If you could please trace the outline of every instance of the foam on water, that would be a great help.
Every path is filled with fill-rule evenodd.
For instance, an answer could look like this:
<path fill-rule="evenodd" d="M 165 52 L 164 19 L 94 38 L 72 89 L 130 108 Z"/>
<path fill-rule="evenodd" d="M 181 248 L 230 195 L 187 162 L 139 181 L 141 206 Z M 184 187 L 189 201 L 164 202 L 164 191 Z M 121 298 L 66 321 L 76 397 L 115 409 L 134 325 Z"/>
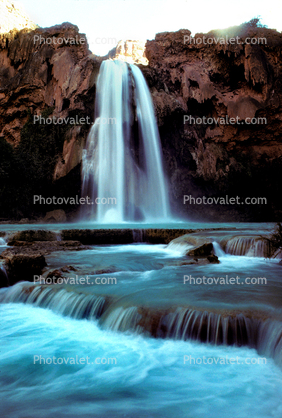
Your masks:
<path fill-rule="evenodd" d="M 0 307 L 1 320 L 0 327 L 0 337 L 4 344 L 0 354 L 1 380 L 0 384 L 1 392 L 0 415 L 12 418 L 27 417 L 32 418 L 95 417 L 104 418 L 109 417 L 200 418 L 229 418 L 233 416 L 237 418 L 245 418 L 252 416 L 259 418 L 280 417 L 282 413 L 281 399 L 282 395 L 282 373 L 269 358 L 265 364 L 245 364 L 245 359 L 257 358 L 256 350 L 228 347 L 215 347 L 187 342 L 182 342 L 148 339 L 141 336 L 133 336 L 101 330 L 92 322 L 62 318 L 49 311 L 28 306 L 8 304 Z M 184 355 L 194 358 L 237 358 L 243 364 L 196 364 L 184 363 Z M 34 363 L 34 356 L 45 358 L 84 358 L 88 356 L 90 364 L 44 364 Z M 95 364 L 96 358 L 115 359 L 117 364 Z"/>
<path fill-rule="evenodd" d="M 7 246 L 7 245 L 6 241 L 2 238 L 0 238 L 0 247 Z"/>
<path fill-rule="evenodd" d="M 213 244 L 213 247 L 215 255 L 219 258 L 227 256 L 226 255 L 226 254 L 223 250 L 218 242 L 215 241 L 211 244 Z"/>

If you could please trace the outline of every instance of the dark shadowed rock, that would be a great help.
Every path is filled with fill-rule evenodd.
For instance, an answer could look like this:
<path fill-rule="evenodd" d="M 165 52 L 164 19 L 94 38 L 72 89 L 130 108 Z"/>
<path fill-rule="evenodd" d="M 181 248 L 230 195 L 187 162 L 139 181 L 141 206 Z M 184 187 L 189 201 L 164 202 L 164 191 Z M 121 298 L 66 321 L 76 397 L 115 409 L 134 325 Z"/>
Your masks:
<path fill-rule="evenodd" d="M 6 275 L 5 267 L 4 266 L 0 264 L 0 288 L 5 287 L 7 287 L 9 285 L 7 273 Z"/>
<path fill-rule="evenodd" d="M 276 31 L 265 28 L 251 28 L 245 24 L 220 31 L 214 31 L 207 34 L 196 34 L 192 41 L 188 40 L 191 34 L 190 30 L 180 30 L 176 32 L 165 32 L 157 34 L 154 40 L 147 41 L 146 50 L 149 65 L 141 68 L 151 89 L 162 143 L 165 163 L 170 181 L 171 201 L 176 211 L 198 220 L 206 219 L 221 221 L 228 219 L 240 220 L 281 219 L 281 210 L 279 180 L 282 174 L 281 162 L 282 150 L 281 138 L 282 126 L 276 122 L 282 118 L 281 98 L 282 94 L 282 58 L 281 54 L 282 34 Z M 191 195 L 195 198 L 205 196 L 253 196 L 258 184 L 260 196 L 267 196 L 272 205 L 227 205 L 183 204 L 183 195 Z M 200 117 L 228 118 L 237 117 L 240 124 L 192 122 L 183 123 L 185 115 L 196 119 Z M 238 36 L 240 44 L 217 43 L 205 44 L 204 37 L 217 39 L 225 36 L 229 38 Z M 263 117 L 268 123 L 255 123 L 251 126 L 245 123 L 245 118 Z M 267 39 L 264 43 L 250 45 L 245 42 L 246 37 Z"/>
<path fill-rule="evenodd" d="M 43 222 L 56 223 L 62 223 L 66 222 L 67 218 L 66 214 L 64 210 L 59 209 L 57 210 L 51 211 L 46 213 L 46 215 L 43 221 Z"/>
<path fill-rule="evenodd" d="M 35 275 L 39 275 L 42 274 L 43 268 L 47 266 L 45 258 L 43 254 L 39 252 L 16 252 L 12 249 L 7 249 L 1 254 L 1 258 L 5 260 L 5 267 L 7 272 L 9 285 L 12 285 L 20 281 L 33 281 Z"/>
<path fill-rule="evenodd" d="M 207 259 L 210 263 L 215 264 L 219 264 L 220 262 L 217 256 L 213 254 L 208 256 L 207 255 Z"/>
<path fill-rule="evenodd" d="M 197 257 L 207 257 L 211 255 L 212 255 L 213 248 L 213 244 L 211 243 L 206 243 L 194 249 L 188 251 L 187 254 L 188 256 Z"/>
<path fill-rule="evenodd" d="M 54 232 L 45 230 L 28 230 L 24 231 L 20 231 L 12 235 L 9 240 L 8 245 L 13 245 L 13 242 L 18 241 L 34 242 L 35 241 L 57 241 L 57 236 Z"/>

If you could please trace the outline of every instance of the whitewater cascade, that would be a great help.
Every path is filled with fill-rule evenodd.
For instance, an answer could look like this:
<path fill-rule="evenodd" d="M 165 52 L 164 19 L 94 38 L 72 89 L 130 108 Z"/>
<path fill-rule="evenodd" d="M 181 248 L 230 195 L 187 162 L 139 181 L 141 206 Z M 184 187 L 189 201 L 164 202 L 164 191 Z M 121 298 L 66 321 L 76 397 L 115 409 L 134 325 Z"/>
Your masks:
<path fill-rule="evenodd" d="M 245 256 L 254 257 L 266 257 L 270 256 L 271 252 L 270 245 L 268 241 L 263 239 L 250 237 L 239 236 L 237 237 L 233 237 L 226 243 L 226 247 L 225 249 L 226 253 L 233 255 Z"/>
<path fill-rule="evenodd" d="M 90 214 L 85 212 L 88 205 L 84 205 L 82 209 L 83 217 L 87 216 L 100 222 L 110 222 L 164 220 L 169 217 L 169 204 L 162 160 L 161 145 L 150 92 L 142 73 L 135 65 L 116 60 L 107 60 L 102 63 L 98 77 L 95 110 L 95 122 L 91 129 L 83 155 L 82 168 L 82 196 L 89 196 L 93 204 L 90 208 Z"/>
<path fill-rule="evenodd" d="M 250 314 L 229 311 L 223 314 L 182 307 L 177 308 L 171 312 L 160 311 L 148 308 L 139 308 L 135 306 L 115 306 L 115 302 L 109 298 L 95 295 L 79 293 L 61 288 L 35 285 L 25 282 L 20 282 L 0 294 L 0 303 L 24 303 L 51 310 L 59 314 L 77 319 L 97 320 L 102 328 L 114 331 L 130 331 L 158 338 L 166 338 L 178 340 L 190 340 L 217 345 L 225 345 L 246 346 L 257 349 L 258 353 L 267 355 L 275 360 L 278 364 L 282 366 L 282 322 L 266 315 L 259 315 L 254 312 Z"/>

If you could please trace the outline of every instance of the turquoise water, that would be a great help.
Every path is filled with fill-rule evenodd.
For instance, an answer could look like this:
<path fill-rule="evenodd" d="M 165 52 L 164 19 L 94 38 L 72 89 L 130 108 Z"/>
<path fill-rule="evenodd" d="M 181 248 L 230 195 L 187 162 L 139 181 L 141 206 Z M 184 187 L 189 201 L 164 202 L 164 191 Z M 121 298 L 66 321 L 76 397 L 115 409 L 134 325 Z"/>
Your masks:
<path fill-rule="evenodd" d="M 221 253 L 220 264 L 198 265 L 182 265 L 189 260 L 178 247 L 135 243 L 137 244 L 93 246 L 86 250 L 75 252 L 65 251 L 49 254 L 46 258 L 49 270 L 68 265 L 75 266 L 76 272 L 65 273 L 65 277 L 89 277 L 92 284 L 36 286 L 41 292 L 42 307 L 20 303 L 16 295 L 33 287 L 31 283 L 19 283 L 11 288 L 0 289 L 0 309 L 0 372 L 0 416 L 4 418 L 88 418 L 92 417 L 107 418 L 245 418 L 252 416 L 259 418 L 282 417 L 282 370 L 277 361 L 281 344 L 278 335 L 281 331 L 282 270 L 277 261 L 256 257 L 235 256 Z M 263 334 L 259 352 L 253 348 L 210 344 L 186 340 L 152 338 L 137 328 L 122 333 L 116 329 L 131 329 L 116 325 L 126 309 L 130 315 L 122 318 L 130 321 L 140 307 L 156 312 L 189 307 L 223 314 L 239 312 L 274 321 L 267 334 Z M 74 319 L 63 308 L 73 295 L 82 302 L 88 297 L 110 298 L 110 305 L 100 319 L 94 316 L 86 319 L 81 315 Z M 184 277 L 226 277 L 240 276 L 241 285 L 203 285 L 184 284 Z M 273 224 L 235 224 L 240 233 L 249 234 L 251 225 L 256 234 L 270 230 Z M 247 277 L 265 277 L 267 284 L 247 285 L 244 281 Z M 95 284 L 96 277 L 115 278 L 116 284 Z M 70 364 L 70 359 L 87 359 L 89 364 Z M 227 232 L 211 232 L 211 237 L 221 239 Z M 44 296 L 44 289 L 54 289 L 54 295 Z M 20 225 L 21 229 L 30 229 L 36 225 Z M 63 364 L 54 364 L 54 359 L 62 359 Z M 54 231 L 54 224 L 43 226 Z M 104 359 L 106 364 L 96 363 L 97 359 Z M 203 364 L 204 358 L 210 360 L 211 364 Z M 231 229 L 234 224 L 221 224 Z M 236 364 L 227 361 L 236 357 Z M 187 361 L 190 355 L 195 363 Z M 186 224 L 180 228 L 192 228 Z M 44 360 L 53 360 L 49 365 Z M 100 270 L 109 272 L 96 274 Z M 20 230 L 16 224 L 13 230 Z M 4 241 L 1 248 L 6 248 Z"/>
<path fill-rule="evenodd" d="M 228 228 L 235 228 L 239 230 L 251 230 L 256 231 L 257 229 L 262 230 L 271 230 L 275 227 L 275 223 L 226 223 L 192 222 L 183 221 L 179 220 L 178 222 L 154 223 L 131 223 L 105 224 L 101 224 L 94 222 L 80 222 L 57 224 L 0 224 L 0 231 L 13 231 L 32 230 L 43 229 L 50 230 L 77 229 L 122 229 L 126 228 L 135 229 L 142 228 L 140 229 L 152 228 L 183 229 Z"/>
<path fill-rule="evenodd" d="M 136 335 L 129 335 L 100 330 L 94 322 L 84 320 L 78 321 L 58 316 L 47 310 L 22 305 L 10 304 L 0 307 L 1 320 L 0 331 L 2 346 L 0 357 L 1 381 L 1 396 L 0 411 L 1 417 L 18 418 L 61 418 L 65 417 L 136 418 L 150 417 L 159 418 L 228 418 L 232 417 L 245 418 L 252 416 L 257 418 L 282 417 L 282 372 L 274 364 L 272 359 L 267 358 L 267 364 L 245 364 L 246 359 L 258 359 L 255 350 L 230 347 L 216 347 L 193 343 L 151 339 Z M 89 364 L 63 365 L 34 363 L 34 355 L 45 359 L 54 358 L 89 358 Z M 238 357 L 239 364 L 214 364 L 202 365 L 184 362 L 184 356 L 191 356 L 199 361 L 205 357 L 211 359 Z M 107 364 L 95 364 L 96 358 L 107 359 Z M 115 359 L 115 364 L 110 364 L 109 359 Z"/>
<path fill-rule="evenodd" d="M 178 306 L 211 307 L 218 310 L 223 309 L 235 309 L 235 306 L 241 309 L 260 309 L 264 311 L 280 313 L 282 295 L 281 270 L 277 260 L 271 260 L 255 257 L 246 257 L 227 255 L 219 257 L 221 264 L 199 265 L 180 265 L 187 259 L 179 252 L 168 248 L 164 245 L 132 244 L 128 245 L 94 246 L 90 250 L 75 252 L 58 252 L 47 256 L 47 262 L 51 270 L 66 265 L 72 265 L 78 270 L 74 273 L 65 274 L 66 277 L 84 277 L 88 276 L 90 285 L 85 284 L 75 286 L 77 291 L 92 293 L 99 295 L 112 295 L 134 305 L 162 307 Z M 239 276 L 241 284 L 247 278 L 266 278 L 266 284 L 242 284 L 238 285 L 230 284 L 221 285 L 184 283 L 184 276 L 192 276 L 193 278 L 226 277 L 227 274 L 229 278 Z M 116 284 L 95 284 L 95 277 L 106 278 L 116 278 Z M 112 272 L 95 274 L 95 272 L 104 269 Z"/>

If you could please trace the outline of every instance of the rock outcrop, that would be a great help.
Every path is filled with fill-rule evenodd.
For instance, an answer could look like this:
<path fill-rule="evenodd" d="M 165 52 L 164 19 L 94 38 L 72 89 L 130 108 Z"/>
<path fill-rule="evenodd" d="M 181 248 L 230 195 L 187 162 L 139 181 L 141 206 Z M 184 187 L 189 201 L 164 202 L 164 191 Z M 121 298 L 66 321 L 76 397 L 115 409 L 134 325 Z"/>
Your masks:
<path fill-rule="evenodd" d="M 278 219 L 281 215 L 281 194 L 279 190 L 279 179 L 282 173 L 282 83 L 282 60 L 281 55 L 282 35 L 274 30 L 254 27 L 248 23 L 228 30 L 195 35 L 193 39 L 189 30 L 183 30 L 173 33 L 166 32 L 157 35 L 155 39 L 146 43 L 146 55 L 150 63 L 143 71 L 150 86 L 153 98 L 164 151 L 166 169 L 170 180 L 171 199 L 177 212 L 202 216 L 212 219 L 258 219 Z M 191 195 L 195 197 L 224 196 L 226 194 L 243 197 L 267 197 L 267 205 L 243 206 L 183 205 L 183 195 Z M 194 118 L 224 118 L 228 121 L 232 118 L 237 118 L 237 124 L 205 123 L 191 119 L 191 123 L 186 119 L 190 115 Z M 227 40 L 238 35 L 239 43 L 229 44 L 220 41 L 224 36 Z M 244 122 L 246 118 L 266 118 L 257 124 L 248 124 Z M 206 43 L 208 38 L 214 38 L 214 42 Z M 248 43 L 247 37 L 252 39 L 253 44 Z"/>
<path fill-rule="evenodd" d="M 148 60 L 145 54 L 145 47 L 146 41 L 135 41 L 127 40 L 125 41 L 119 41 L 116 47 L 111 50 L 107 56 L 108 58 L 112 59 L 116 59 L 127 62 L 133 64 L 137 64 L 148 65 Z"/>
<path fill-rule="evenodd" d="M 32 201 L 34 195 L 46 193 L 46 196 L 77 196 L 80 191 L 80 164 L 84 145 L 94 117 L 95 84 L 102 58 L 94 56 L 90 53 L 85 35 L 80 34 L 77 27 L 68 23 L 46 29 L 38 28 L 32 31 L 22 30 L 11 39 L 7 36 L 4 45 L 0 46 L 0 155 L 0 164 L 4 171 L 0 173 L 0 197 L 2 193 L 2 186 L 6 181 L 5 194 L 9 188 L 10 197 L 4 196 L 0 204 L 1 217 L 12 217 L 16 219 L 38 217 L 44 217 L 47 212 L 59 209 L 55 206 L 34 205 Z M 73 206 L 60 208 L 69 212 L 75 210 Z"/>
<path fill-rule="evenodd" d="M 69 124 L 70 118 L 79 115 L 83 115 L 84 119 L 88 116 L 88 121 L 75 120 L 69 131 L 68 142 L 72 142 L 73 138 L 82 140 L 86 136 L 80 134 L 83 130 L 88 132 L 90 126 L 93 121 L 94 105 L 95 77 L 98 73 L 101 60 L 91 55 L 87 43 L 85 35 L 79 33 L 77 27 L 68 23 L 45 29 L 39 28 L 28 33 L 18 32 L 14 40 L 8 41 L 6 47 L 0 50 L 0 100 L 1 110 L 0 137 L 4 137 L 11 144 L 18 145 L 21 138 L 21 131 L 28 119 L 30 111 L 31 116 L 40 116 L 45 108 L 51 108 L 52 112 L 48 114 L 48 118 L 65 119 L 63 124 Z M 64 155 L 70 154 L 68 149 Z M 37 121 L 44 124 L 43 120 Z"/>

